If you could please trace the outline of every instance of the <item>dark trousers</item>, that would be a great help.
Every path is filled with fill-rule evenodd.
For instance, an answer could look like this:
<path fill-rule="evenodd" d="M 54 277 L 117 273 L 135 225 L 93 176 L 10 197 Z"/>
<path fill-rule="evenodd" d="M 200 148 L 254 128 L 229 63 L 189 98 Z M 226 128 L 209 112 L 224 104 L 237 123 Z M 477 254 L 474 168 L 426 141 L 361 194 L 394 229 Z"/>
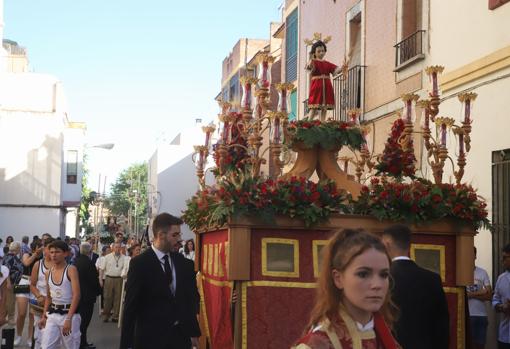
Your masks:
<path fill-rule="evenodd" d="M 498 341 L 498 349 L 510 349 L 510 343 L 505 343 Z"/>
<path fill-rule="evenodd" d="M 168 337 L 169 338 L 171 338 L 171 346 L 167 349 L 190 349 L 191 347 L 191 339 L 183 334 L 179 326 L 177 325 L 178 326 L 173 326 Z"/>
<path fill-rule="evenodd" d="M 91 320 L 93 313 L 95 303 L 91 302 L 81 302 L 79 308 L 79 313 L 81 317 L 81 322 L 80 326 L 81 336 L 80 345 L 83 346 L 87 345 L 88 341 L 87 340 L 87 330 Z"/>

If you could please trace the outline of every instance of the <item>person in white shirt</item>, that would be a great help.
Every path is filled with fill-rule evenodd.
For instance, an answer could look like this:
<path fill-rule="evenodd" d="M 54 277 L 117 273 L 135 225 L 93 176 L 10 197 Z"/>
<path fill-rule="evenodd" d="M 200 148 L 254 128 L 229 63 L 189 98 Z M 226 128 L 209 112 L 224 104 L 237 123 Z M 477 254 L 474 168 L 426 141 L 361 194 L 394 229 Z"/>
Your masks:
<path fill-rule="evenodd" d="M 105 275 L 101 275 L 100 273 L 100 269 L 103 268 L 104 270 L 104 262 L 105 256 L 111 253 L 111 249 L 108 245 L 104 245 L 101 249 L 101 254 L 96 261 L 95 265 L 100 279 L 101 292 L 100 303 L 101 312 L 103 311 L 104 305 L 104 291 L 103 284 L 104 286 Z"/>
<path fill-rule="evenodd" d="M 474 349 L 484 349 L 486 341 L 488 321 L 486 306 L 486 302 L 492 300 L 492 291 L 489 277 L 486 271 L 479 267 L 475 266 L 474 273 L 474 284 L 467 287 L 468 304 L 469 308 L 472 339 L 473 339 Z M 475 260 L 477 251 L 475 246 L 474 250 Z"/>
<path fill-rule="evenodd" d="M 510 243 L 502 249 L 502 263 L 505 270 L 498 278 L 495 287 L 492 304 L 496 312 L 501 313 L 502 317 L 499 325 L 498 342 L 498 349 L 510 349 Z"/>
<path fill-rule="evenodd" d="M 130 260 L 135 257 L 141 254 L 141 247 L 139 244 L 135 243 L 130 247 L 128 249 L 128 255 L 124 264 L 124 267 L 122 271 L 121 275 L 123 279 L 126 279 L 129 270 Z"/>
<path fill-rule="evenodd" d="M 192 239 L 188 239 L 190 240 L 187 240 L 184 246 L 182 253 L 186 258 L 194 261 L 195 259 L 195 247 L 194 240 Z"/>
<path fill-rule="evenodd" d="M 76 267 L 67 264 L 65 258 L 69 250 L 68 244 L 60 240 L 56 240 L 49 245 L 49 248 L 53 265 L 46 273 L 47 291 L 43 314 L 39 323 L 40 328 L 44 328 L 41 347 L 45 349 L 55 349 L 60 348 L 60 343 L 62 343 L 65 349 L 79 349 L 81 336 L 80 329 L 81 317 L 77 312 L 80 296 L 80 289 L 78 273 Z"/>
<path fill-rule="evenodd" d="M 99 273 L 100 275 L 100 283 L 104 290 L 104 297 L 103 320 L 104 322 L 108 322 L 111 314 L 112 321 L 117 322 L 119 317 L 119 313 L 122 290 L 122 271 L 127 261 L 127 257 L 121 253 L 122 247 L 120 243 L 117 242 L 113 244 L 113 253 L 108 254 L 104 259 L 104 263 L 100 267 Z"/>

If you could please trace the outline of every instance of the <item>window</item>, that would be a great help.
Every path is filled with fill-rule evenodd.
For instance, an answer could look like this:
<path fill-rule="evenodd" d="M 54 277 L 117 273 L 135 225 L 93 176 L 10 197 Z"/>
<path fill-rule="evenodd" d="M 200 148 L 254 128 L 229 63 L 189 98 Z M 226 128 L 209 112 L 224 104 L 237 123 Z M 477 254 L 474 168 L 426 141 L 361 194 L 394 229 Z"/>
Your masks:
<path fill-rule="evenodd" d="M 510 149 L 506 149 L 492 152 L 492 192 L 493 196 L 492 203 L 492 221 L 493 229 L 492 233 L 493 257 L 493 275 L 495 281 L 499 274 L 504 271 L 501 264 L 501 251 L 504 246 L 509 243 L 510 229 Z"/>
<path fill-rule="evenodd" d="M 78 168 L 78 151 L 73 150 L 69 150 L 68 152 L 67 150 L 67 183 L 70 184 L 76 184 L 77 182 Z"/>
<path fill-rule="evenodd" d="M 229 83 L 229 101 L 232 102 L 239 102 L 239 80 L 238 73 L 231 78 L 231 79 Z"/>
<path fill-rule="evenodd" d="M 287 277 L 299 277 L 299 241 L 292 239 L 268 238 L 262 238 L 262 275 L 266 276 Z"/>
<path fill-rule="evenodd" d="M 422 20 L 423 18 L 422 14 L 423 4 L 423 0 L 402 0 L 399 2 L 400 6 L 399 37 L 398 35 L 399 41 L 395 46 L 396 50 L 396 71 L 404 68 L 414 62 L 424 58 L 423 39 L 424 32 Z"/>
<path fill-rule="evenodd" d="M 298 12 L 296 8 L 287 18 L 286 21 L 286 44 L 285 42 L 286 50 L 286 82 L 294 82 L 297 78 L 297 73 L 298 39 Z"/>
<path fill-rule="evenodd" d="M 288 116 L 288 120 L 291 121 L 296 119 L 297 117 L 297 106 L 298 108 L 297 101 L 297 90 L 293 90 L 290 95 L 290 109 L 291 109 Z"/>

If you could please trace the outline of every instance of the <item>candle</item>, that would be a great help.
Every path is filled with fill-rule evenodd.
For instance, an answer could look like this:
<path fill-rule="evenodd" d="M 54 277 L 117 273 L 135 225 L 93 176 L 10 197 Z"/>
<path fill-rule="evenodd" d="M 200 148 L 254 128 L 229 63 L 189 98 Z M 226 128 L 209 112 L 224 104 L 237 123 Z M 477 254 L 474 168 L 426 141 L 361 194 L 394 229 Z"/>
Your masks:
<path fill-rule="evenodd" d="M 204 149 L 201 149 L 199 153 L 199 160 L 198 167 L 201 171 L 204 167 L 205 161 L 205 153 Z"/>
<path fill-rule="evenodd" d="M 367 127 L 364 127 L 362 130 L 362 134 L 364 141 L 364 143 L 362 145 L 362 150 L 364 150 L 369 151 L 368 141 L 369 143 L 368 135 L 370 131 L 371 130 Z"/>
<path fill-rule="evenodd" d="M 412 100 L 407 100 L 406 103 L 406 121 L 409 123 L 411 123 L 412 119 Z"/>
<path fill-rule="evenodd" d="M 444 147 L 446 147 L 446 139 L 447 127 L 446 123 L 442 123 L 441 126 L 441 145 Z"/>
<path fill-rule="evenodd" d="M 429 112 L 428 108 L 425 108 L 424 111 L 424 128 L 425 130 L 429 130 L 429 118 L 430 120 Z"/>
<path fill-rule="evenodd" d="M 459 156 L 464 154 L 464 135 L 461 131 L 461 133 L 459 133 Z"/>
<path fill-rule="evenodd" d="M 438 72 L 434 71 L 431 73 L 432 77 L 432 95 L 434 96 L 438 96 L 438 88 L 437 73 Z"/>
<path fill-rule="evenodd" d="M 471 104 L 471 101 L 468 97 L 465 101 L 465 118 L 464 122 L 468 124 L 470 123 Z"/>
<path fill-rule="evenodd" d="M 207 131 L 206 132 L 205 145 L 208 149 L 210 145 L 210 139 L 211 131 L 209 130 Z"/>
<path fill-rule="evenodd" d="M 274 117 L 273 130 L 273 144 L 280 144 L 281 138 L 280 122 L 280 118 L 278 117 Z"/>
<path fill-rule="evenodd" d="M 285 112 L 287 112 L 287 90 L 285 89 L 281 89 L 279 92 L 279 96 L 280 98 L 278 111 Z"/>
<path fill-rule="evenodd" d="M 223 127 L 222 140 L 224 144 L 228 144 L 228 135 L 230 127 L 229 122 L 227 121 L 225 121 Z"/>
<path fill-rule="evenodd" d="M 252 93 L 252 85 L 250 79 L 245 79 L 245 80 L 242 86 L 243 88 L 243 94 L 241 102 L 241 106 L 246 109 L 250 109 L 251 107 Z"/>

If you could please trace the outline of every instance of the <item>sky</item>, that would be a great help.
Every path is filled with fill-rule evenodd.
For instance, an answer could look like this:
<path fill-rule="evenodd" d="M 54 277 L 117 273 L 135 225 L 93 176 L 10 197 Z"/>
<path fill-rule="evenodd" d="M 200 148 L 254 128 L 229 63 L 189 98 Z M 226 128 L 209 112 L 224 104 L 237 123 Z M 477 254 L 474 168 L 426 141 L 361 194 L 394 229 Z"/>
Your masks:
<path fill-rule="evenodd" d="M 54 75 L 63 83 L 72 121 L 81 121 L 87 124 L 87 142 L 89 146 L 114 142 L 114 149 L 88 148 L 89 186 L 97 191 L 99 176 L 106 179 L 106 192 L 121 171 L 133 163 L 147 161 L 161 142 L 169 142 L 182 130 L 193 126 L 197 117 L 207 123 L 216 117 L 218 108 L 214 98 L 221 89 L 221 64 L 240 37 L 269 39 L 270 22 L 281 21 L 280 7 L 283 0 L 238 1 L 234 0 L 200 1 L 149 0 L 142 1 L 126 0 L 4 0 L 4 38 L 14 40 L 27 49 L 31 71 Z"/>

